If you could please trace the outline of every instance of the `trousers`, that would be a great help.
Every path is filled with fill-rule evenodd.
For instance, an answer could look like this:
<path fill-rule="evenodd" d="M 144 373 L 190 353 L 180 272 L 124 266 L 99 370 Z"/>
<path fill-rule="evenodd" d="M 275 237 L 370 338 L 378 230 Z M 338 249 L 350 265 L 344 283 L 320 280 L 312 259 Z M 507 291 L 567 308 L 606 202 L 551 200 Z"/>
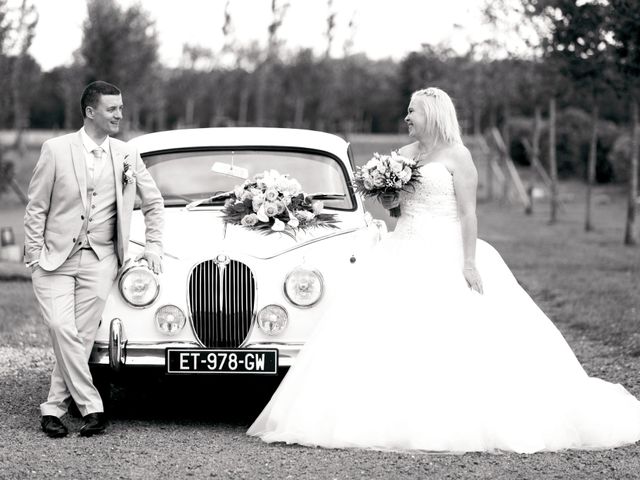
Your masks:
<path fill-rule="evenodd" d="M 38 266 L 32 273 L 33 289 L 41 311 L 42 316 L 50 334 L 55 356 L 55 364 L 51 377 L 51 384 L 47 400 L 40 405 L 41 415 L 63 416 L 67 411 L 72 397 L 83 416 L 103 411 L 103 404 L 99 393 L 93 384 L 88 362 L 107 297 L 116 277 L 118 265 L 115 253 L 100 260 L 92 249 L 81 249 L 76 252 L 54 271 L 47 271 Z"/>

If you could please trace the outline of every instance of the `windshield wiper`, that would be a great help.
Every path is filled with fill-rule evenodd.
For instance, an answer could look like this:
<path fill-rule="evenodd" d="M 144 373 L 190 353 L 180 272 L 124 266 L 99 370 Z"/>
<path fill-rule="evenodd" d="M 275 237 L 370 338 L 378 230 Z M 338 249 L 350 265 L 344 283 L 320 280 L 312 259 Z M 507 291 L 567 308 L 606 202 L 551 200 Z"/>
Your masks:
<path fill-rule="evenodd" d="M 196 207 L 204 203 L 212 203 L 216 201 L 224 200 L 230 197 L 233 193 L 233 191 L 226 192 L 216 192 L 213 196 L 200 199 L 193 201 L 186 205 L 186 210 L 191 210 Z"/>
<path fill-rule="evenodd" d="M 169 200 L 182 200 L 188 203 L 192 201 L 192 197 L 188 197 L 184 195 L 171 193 L 167 194 L 168 193 L 163 193 L 162 196 L 164 201 Z"/>
<path fill-rule="evenodd" d="M 343 199 L 347 196 L 346 195 L 342 193 L 329 193 L 320 192 L 308 195 L 309 197 L 313 199 L 326 200 L 338 200 Z"/>
<path fill-rule="evenodd" d="M 210 197 L 207 197 L 190 202 L 186 207 L 186 210 L 191 210 L 205 203 L 213 203 L 217 201 L 224 200 L 232 196 L 234 191 L 229 191 L 227 192 L 219 192 Z M 307 196 L 312 199 L 323 200 L 339 200 L 343 199 L 347 196 L 342 193 L 330 193 L 319 192 L 311 194 Z"/>

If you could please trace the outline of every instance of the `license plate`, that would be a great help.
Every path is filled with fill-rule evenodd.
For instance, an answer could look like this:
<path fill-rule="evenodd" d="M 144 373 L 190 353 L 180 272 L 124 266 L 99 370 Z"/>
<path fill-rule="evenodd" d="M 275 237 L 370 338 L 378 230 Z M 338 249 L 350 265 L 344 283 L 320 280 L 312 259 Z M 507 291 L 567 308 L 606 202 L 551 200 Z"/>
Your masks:
<path fill-rule="evenodd" d="M 182 349 L 166 348 L 166 363 L 167 373 L 174 374 L 186 373 L 199 374 L 263 374 L 272 375 L 277 374 L 278 358 L 278 349 Z"/>

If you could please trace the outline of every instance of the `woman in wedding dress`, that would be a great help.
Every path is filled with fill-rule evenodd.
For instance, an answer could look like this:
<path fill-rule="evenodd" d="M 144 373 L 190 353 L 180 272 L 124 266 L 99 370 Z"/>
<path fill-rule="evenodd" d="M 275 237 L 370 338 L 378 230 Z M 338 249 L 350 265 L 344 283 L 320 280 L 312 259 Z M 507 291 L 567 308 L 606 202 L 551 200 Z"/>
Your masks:
<path fill-rule="evenodd" d="M 468 150 L 463 146 L 453 103 L 444 91 L 430 88 L 414 92 L 405 121 L 415 142 L 402 148 L 399 154 L 420 161 L 422 177 L 416 190 L 399 198 L 402 213 L 395 230 L 362 263 L 354 293 L 330 308 L 266 407 L 247 432 L 267 442 L 282 442 L 325 447 L 459 452 L 478 451 L 512 451 L 524 453 L 570 449 L 603 449 L 634 443 L 640 439 L 640 402 L 621 386 L 588 376 L 558 330 L 522 289 L 496 250 L 477 237 L 476 202 L 477 173 Z"/>

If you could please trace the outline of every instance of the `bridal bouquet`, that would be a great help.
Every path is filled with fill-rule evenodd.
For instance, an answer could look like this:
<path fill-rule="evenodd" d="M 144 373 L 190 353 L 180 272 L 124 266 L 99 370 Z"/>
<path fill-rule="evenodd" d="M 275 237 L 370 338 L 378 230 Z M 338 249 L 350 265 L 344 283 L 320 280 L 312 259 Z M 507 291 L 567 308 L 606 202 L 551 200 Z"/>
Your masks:
<path fill-rule="evenodd" d="M 226 202 L 223 211 L 223 220 L 227 223 L 238 225 L 268 233 L 279 232 L 294 236 L 296 231 L 311 227 L 321 226 L 335 229 L 337 221 L 334 214 L 322 213 L 323 207 L 323 202 L 316 200 L 304 193 L 299 182 L 285 174 L 281 175 L 276 170 L 270 170 L 257 175 L 234 188 Z"/>
<path fill-rule="evenodd" d="M 362 167 L 358 167 L 355 176 L 355 185 L 356 191 L 366 197 L 376 197 L 379 201 L 384 197 L 389 198 L 397 196 L 400 191 L 415 191 L 415 185 L 420 177 L 419 166 L 416 161 L 400 155 L 393 150 L 390 155 L 382 155 L 376 152 L 370 160 Z M 398 206 L 390 209 L 390 216 L 399 217 L 402 209 Z"/>

